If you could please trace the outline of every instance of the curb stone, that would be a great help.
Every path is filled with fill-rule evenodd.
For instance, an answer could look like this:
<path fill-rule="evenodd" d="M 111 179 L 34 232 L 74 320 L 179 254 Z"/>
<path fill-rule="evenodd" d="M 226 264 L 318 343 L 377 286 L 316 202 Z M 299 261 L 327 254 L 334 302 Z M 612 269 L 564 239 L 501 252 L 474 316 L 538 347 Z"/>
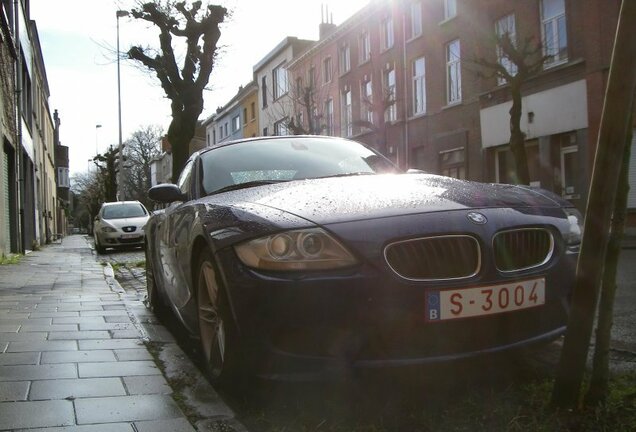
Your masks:
<path fill-rule="evenodd" d="M 181 406 L 188 419 L 198 432 L 249 432 L 247 428 L 235 419 L 235 414 L 225 403 L 188 357 L 175 342 L 153 341 L 139 319 L 135 316 L 133 311 L 129 311 L 132 321 L 139 331 L 146 347 L 152 354 L 158 367 L 170 385 L 173 389 L 173 398 Z M 108 284 L 114 292 L 121 294 L 127 294 L 116 278 L 114 270 L 110 263 L 106 263 L 104 270 L 104 275 Z"/>

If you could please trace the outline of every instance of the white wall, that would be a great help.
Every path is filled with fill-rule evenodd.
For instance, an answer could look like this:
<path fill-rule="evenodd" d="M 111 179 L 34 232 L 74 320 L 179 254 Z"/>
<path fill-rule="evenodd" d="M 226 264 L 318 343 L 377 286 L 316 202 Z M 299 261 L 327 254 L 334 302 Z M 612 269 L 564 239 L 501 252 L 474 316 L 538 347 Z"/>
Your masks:
<path fill-rule="evenodd" d="M 521 128 L 526 134 L 526 138 L 529 139 L 582 129 L 588 128 L 587 103 L 587 89 L 585 80 L 581 80 L 523 97 L 522 106 Z M 510 138 L 509 111 L 513 102 L 509 101 L 504 103 L 483 109 L 480 112 L 482 147 L 486 148 L 501 145 L 508 143 Z M 533 123 L 528 122 L 528 112 L 534 113 Z"/>

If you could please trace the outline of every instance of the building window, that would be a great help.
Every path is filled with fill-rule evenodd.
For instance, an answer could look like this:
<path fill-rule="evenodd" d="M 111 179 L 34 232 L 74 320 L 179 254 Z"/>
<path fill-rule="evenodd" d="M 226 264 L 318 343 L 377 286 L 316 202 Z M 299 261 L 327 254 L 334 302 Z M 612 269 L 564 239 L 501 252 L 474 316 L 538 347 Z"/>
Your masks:
<path fill-rule="evenodd" d="M 288 93 L 287 74 L 287 70 L 281 65 L 273 69 L 274 100 L 278 99 L 284 95 Z"/>
<path fill-rule="evenodd" d="M 239 130 L 240 128 L 240 117 L 241 116 L 237 115 L 232 118 L 232 131 L 233 133 Z"/>
<path fill-rule="evenodd" d="M 267 97 L 267 83 L 266 76 L 263 76 L 261 82 L 262 102 L 262 108 L 266 108 L 268 106 Z"/>
<path fill-rule="evenodd" d="M 256 116 L 255 102 L 252 102 L 251 105 L 251 120 L 255 120 Z"/>
<path fill-rule="evenodd" d="M 460 42 L 458 39 L 451 42 L 446 45 L 446 62 L 447 96 L 447 103 L 451 104 L 460 102 L 462 98 L 461 91 L 461 67 L 460 46 Z"/>
<path fill-rule="evenodd" d="M 346 43 L 340 47 L 340 73 L 343 74 L 349 71 L 351 67 L 350 56 L 350 47 L 348 43 Z"/>
<path fill-rule="evenodd" d="M 373 121 L 372 96 L 372 82 L 371 79 L 361 82 L 361 119 L 372 123 Z"/>
<path fill-rule="evenodd" d="M 352 96 L 350 90 L 345 90 L 342 94 L 342 131 L 347 137 L 353 135 L 352 112 Z"/>
<path fill-rule="evenodd" d="M 278 121 L 274 124 L 274 134 L 278 136 L 282 136 L 289 135 L 288 130 L 288 125 L 287 127 L 288 119 L 286 118 L 283 119 Z"/>
<path fill-rule="evenodd" d="M 416 59 L 413 63 L 413 85 L 412 89 L 413 93 L 413 114 L 416 115 L 426 113 L 426 99 L 425 76 L 425 57 Z"/>
<path fill-rule="evenodd" d="M 393 122 L 397 120 L 396 103 L 396 77 L 395 70 L 392 68 L 384 71 L 384 78 L 385 100 L 386 108 L 384 113 L 386 122 Z"/>
<path fill-rule="evenodd" d="M 315 75 L 316 75 L 314 66 L 312 66 L 309 70 L 308 80 L 308 84 L 311 90 L 315 89 L 316 82 L 315 79 Z"/>
<path fill-rule="evenodd" d="M 323 71 L 324 83 L 328 83 L 331 82 L 332 78 L 332 64 L 331 57 L 328 57 L 323 60 Z"/>
<path fill-rule="evenodd" d="M 516 173 L 516 169 L 513 155 L 508 146 L 504 146 L 497 149 L 495 155 L 495 181 L 499 183 L 514 184 L 518 183 L 518 177 Z M 541 187 L 540 178 L 541 166 L 538 140 L 530 140 L 525 143 L 530 182 L 530 186 Z"/>
<path fill-rule="evenodd" d="M 268 136 L 268 127 L 264 127 L 263 130 L 263 136 Z"/>
<path fill-rule="evenodd" d="M 59 167 L 58 170 L 58 186 L 62 188 L 70 188 L 69 171 L 69 169 L 64 167 Z"/>
<path fill-rule="evenodd" d="M 391 17 L 386 17 L 382 22 L 382 49 L 387 50 L 394 46 L 394 36 L 393 21 Z"/>
<path fill-rule="evenodd" d="M 465 156 L 464 148 L 463 148 L 440 152 L 439 155 L 440 173 L 442 175 L 459 179 L 466 179 Z"/>
<path fill-rule="evenodd" d="M 296 80 L 296 97 L 302 97 L 303 91 L 303 82 L 302 77 L 298 77 Z"/>
<path fill-rule="evenodd" d="M 224 136 L 228 137 L 227 136 L 229 135 L 228 130 L 228 122 L 225 122 L 224 125 Z"/>
<path fill-rule="evenodd" d="M 543 41 L 544 54 L 550 57 L 545 61 L 547 67 L 567 60 L 567 37 L 566 28 L 565 7 L 564 0 L 542 0 L 541 5 Z"/>
<path fill-rule="evenodd" d="M 243 110 L 243 122 L 244 128 L 247 125 L 248 121 L 248 111 L 246 107 Z"/>
<path fill-rule="evenodd" d="M 359 52 L 360 58 L 359 57 L 360 64 L 370 60 L 371 52 L 370 37 L 369 33 L 366 31 L 360 35 L 359 42 Z"/>
<path fill-rule="evenodd" d="M 420 0 L 415 0 L 410 5 L 410 26 L 411 24 L 410 33 L 410 38 L 416 38 L 422 34 L 422 9 Z"/>
<path fill-rule="evenodd" d="M 498 20 L 495 25 L 496 34 L 498 39 L 502 39 L 507 35 L 511 43 L 516 47 L 516 34 L 515 17 L 513 13 Z M 498 44 L 497 49 L 497 53 L 498 63 L 512 76 L 516 75 L 517 71 L 517 67 L 503 51 L 503 49 Z M 506 83 L 506 81 L 502 76 L 497 76 L 498 84 L 501 85 Z"/>
<path fill-rule="evenodd" d="M 325 103 L 324 107 L 325 127 L 325 131 L 327 135 L 332 136 L 334 135 L 334 114 L 333 99 L 328 99 Z"/>
<path fill-rule="evenodd" d="M 457 7 L 456 0 L 444 0 L 444 19 L 447 20 L 456 16 L 457 14 Z"/>

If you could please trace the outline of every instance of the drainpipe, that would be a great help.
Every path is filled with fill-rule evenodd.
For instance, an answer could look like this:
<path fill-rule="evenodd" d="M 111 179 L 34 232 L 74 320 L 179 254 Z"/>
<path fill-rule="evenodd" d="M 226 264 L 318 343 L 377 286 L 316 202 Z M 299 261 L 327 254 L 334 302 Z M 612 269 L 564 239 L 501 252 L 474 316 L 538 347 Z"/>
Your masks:
<path fill-rule="evenodd" d="M 404 155 L 404 165 L 403 167 L 405 170 L 409 168 L 409 157 L 410 153 L 409 144 L 409 122 L 408 103 L 409 99 L 408 86 L 409 72 L 407 58 L 407 45 L 406 24 L 407 16 L 406 11 L 402 8 L 402 16 L 403 20 L 402 24 L 403 36 L 403 43 L 402 62 L 403 68 L 404 106 L 404 144 L 405 148 Z"/>
<path fill-rule="evenodd" d="M 17 215 L 16 213 L 17 228 L 16 232 L 18 241 L 17 244 L 19 253 L 24 253 L 26 242 L 24 228 L 24 197 L 22 193 L 22 187 L 24 184 L 24 180 L 22 162 L 22 123 L 21 119 L 22 115 L 21 104 L 22 82 L 22 61 L 19 24 L 20 20 L 20 4 L 19 0 L 14 0 L 14 33 L 17 57 L 15 69 L 15 77 L 16 125 L 16 138 L 15 169 L 17 178 L 16 187 Z"/>

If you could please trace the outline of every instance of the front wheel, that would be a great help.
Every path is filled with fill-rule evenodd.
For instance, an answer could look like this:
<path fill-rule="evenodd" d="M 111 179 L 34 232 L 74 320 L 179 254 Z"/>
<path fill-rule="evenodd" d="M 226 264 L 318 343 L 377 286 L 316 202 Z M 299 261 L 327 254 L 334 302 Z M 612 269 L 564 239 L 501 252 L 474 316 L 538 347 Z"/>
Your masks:
<path fill-rule="evenodd" d="M 215 264 L 210 252 L 206 250 L 201 255 L 198 262 L 197 285 L 197 303 L 199 331 L 204 370 L 213 384 L 230 385 L 236 386 L 244 375 L 244 370 L 241 359 L 237 332 L 231 315 L 227 297 L 219 282 Z"/>
<path fill-rule="evenodd" d="M 168 308 L 159 294 L 154 274 L 152 262 L 147 249 L 145 251 L 146 266 L 145 264 L 146 287 L 147 293 L 145 303 L 146 307 L 153 311 L 158 318 L 162 321 L 170 317 Z"/>
<path fill-rule="evenodd" d="M 99 238 L 97 234 L 95 234 L 94 237 L 95 248 L 98 254 L 103 254 L 106 252 L 106 248 L 101 245 L 99 241 Z"/>

